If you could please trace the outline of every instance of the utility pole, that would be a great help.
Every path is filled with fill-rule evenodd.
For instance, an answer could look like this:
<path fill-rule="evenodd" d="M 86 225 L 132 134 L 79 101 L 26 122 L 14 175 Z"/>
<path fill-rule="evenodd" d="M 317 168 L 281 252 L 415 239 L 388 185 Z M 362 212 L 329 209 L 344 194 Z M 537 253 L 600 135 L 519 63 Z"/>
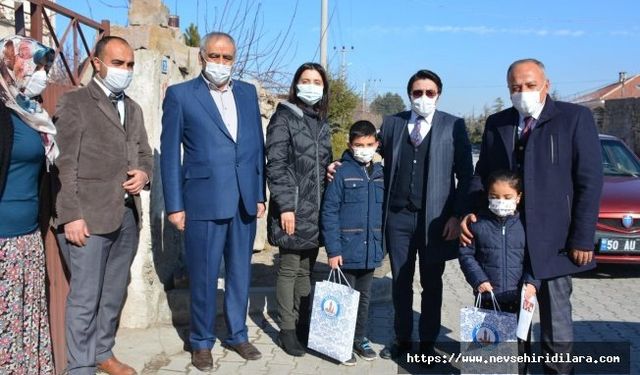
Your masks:
<path fill-rule="evenodd" d="M 351 46 L 350 48 L 343 46 L 338 50 L 338 48 L 334 46 L 334 50 L 337 50 L 341 53 L 340 79 L 346 80 L 347 67 L 346 60 L 346 54 L 353 51 L 355 47 Z"/>
<path fill-rule="evenodd" d="M 366 80 L 363 82 L 362 99 L 362 111 L 364 112 L 368 112 L 366 109 L 366 85 L 367 81 Z"/>
<path fill-rule="evenodd" d="M 367 108 L 367 104 L 366 100 L 367 96 L 367 84 L 369 81 L 370 85 L 370 89 L 369 87 L 370 92 L 374 93 L 375 95 L 376 89 L 376 84 L 381 82 L 381 79 L 371 79 L 371 78 L 364 81 L 363 80 L 362 99 L 362 104 L 363 112 L 368 112 Z M 373 86 L 373 90 L 372 91 L 371 86 Z"/>
<path fill-rule="evenodd" d="M 321 31 L 320 40 L 320 63 L 325 70 L 328 71 L 327 58 L 327 49 L 328 27 L 328 0 L 321 0 L 321 24 L 320 33 Z"/>

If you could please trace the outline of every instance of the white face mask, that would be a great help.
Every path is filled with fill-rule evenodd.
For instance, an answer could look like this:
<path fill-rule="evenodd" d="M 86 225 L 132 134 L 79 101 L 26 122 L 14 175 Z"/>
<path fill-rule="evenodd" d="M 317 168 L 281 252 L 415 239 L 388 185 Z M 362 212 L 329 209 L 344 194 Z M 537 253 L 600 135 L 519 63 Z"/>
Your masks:
<path fill-rule="evenodd" d="M 227 83 L 231 77 L 232 65 L 219 64 L 217 63 L 207 61 L 204 73 L 208 80 L 209 80 L 219 87 Z"/>
<path fill-rule="evenodd" d="M 517 207 L 516 199 L 489 199 L 489 210 L 499 217 L 504 217 L 509 216 L 514 214 Z"/>
<path fill-rule="evenodd" d="M 356 160 L 361 163 L 368 164 L 373 158 L 376 152 L 376 148 L 374 147 L 359 147 L 357 148 L 352 148 L 352 152 L 355 160 Z"/>
<path fill-rule="evenodd" d="M 42 69 L 37 71 L 33 73 L 27 82 L 24 87 L 24 95 L 30 98 L 36 97 L 42 93 L 46 87 L 48 77 L 46 71 Z"/>
<path fill-rule="evenodd" d="M 436 101 L 438 97 L 430 98 L 425 95 L 418 98 L 414 98 L 412 101 L 412 109 L 419 115 L 424 117 L 428 117 L 433 114 L 436 108 Z"/>
<path fill-rule="evenodd" d="M 125 90 L 130 84 L 132 80 L 133 76 L 133 71 L 128 70 L 115 67 L 107 66 L 107 73 L 105 77 L 101 79 L 102 83 L 113 93 L 119 93 Z M 98 59 L 100 61 L 104 64 L 105 63 Z"/>
<path fill-rule="evenodd" d="M 537 113 L 543 108 L 543 104 L 540 100 L 540 91 L 525 91 L 523 92 L 516 92 L 511 95 L 511 100 L 514 107 L 523 117 L 532 116 Z"/>
<path fill-rule="evenodd" d="M 312 106 L 321 100 L 323 96 L 323 86 L 312 84 L 297 84 L 296 89 L 297 87 L 297 97 L 303 101 L 306 105 Z"/>

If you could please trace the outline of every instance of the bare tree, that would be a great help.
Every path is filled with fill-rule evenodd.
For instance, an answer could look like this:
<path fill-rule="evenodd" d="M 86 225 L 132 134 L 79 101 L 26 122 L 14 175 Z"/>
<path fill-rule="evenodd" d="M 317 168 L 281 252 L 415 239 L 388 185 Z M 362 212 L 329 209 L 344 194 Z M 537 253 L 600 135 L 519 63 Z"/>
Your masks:
<path fill-rule="evenodd" d="M 284 67 L 295 54 L 296 50 L 293 45 L 291 34 L 293 23 L 297 12 L 298 0 L 294 4 L 292 14 L 285 29 L 281 30 L 274 36 L 267 37 L 265 28 L 261 2 L 253 0 L 226 0 L 220 8 L 216 7 L 215 16 L 211 23 L 215 30 L 208 30 L 209 21 L 205 23 L 206 31 L 223 31 L 233 36 L 237 47 L 235 73 L 240 78 L 252 78 L 260 82 L 264 88 L 280 93 L 288 87 L 291 74 L 284 71 Z"/>

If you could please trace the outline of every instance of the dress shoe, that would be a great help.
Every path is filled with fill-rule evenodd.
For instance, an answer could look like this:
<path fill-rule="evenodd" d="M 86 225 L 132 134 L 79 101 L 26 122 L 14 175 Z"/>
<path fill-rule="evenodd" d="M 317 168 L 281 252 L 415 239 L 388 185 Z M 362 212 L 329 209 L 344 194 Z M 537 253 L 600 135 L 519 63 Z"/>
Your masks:
<path fill-rule="evenodd" d="M 379 354 L 381 358 L 386 359 L 395 359 L 408 352 L 411 350 L 411 342 L 405 341 L 395 341 L 390 345 L 386 346 Z"/>
<path fill-rule="evenodd" d="M 259 360 L 262 356 L 259 350 L 255 346 L 248 342 L 244 342 L 237 344 L 225 344 L 225 348 L 226 347 L 236 352 L 243 358 L 246 360 Z"/>
<path fill-rule="evenodd" d="M 98 370 L 111 375 L 134 375 L 138 373 L 131 367 L 121 362 L 113 356 L 97 364 Z"/>
<path fill-rule="evenodd" d="M 191 362 L 198 370 L 203 371 L 210 371 L 213 367 L 213 360 L 210 349 L 200 349 L 192 351 L 192 358 Z"/>

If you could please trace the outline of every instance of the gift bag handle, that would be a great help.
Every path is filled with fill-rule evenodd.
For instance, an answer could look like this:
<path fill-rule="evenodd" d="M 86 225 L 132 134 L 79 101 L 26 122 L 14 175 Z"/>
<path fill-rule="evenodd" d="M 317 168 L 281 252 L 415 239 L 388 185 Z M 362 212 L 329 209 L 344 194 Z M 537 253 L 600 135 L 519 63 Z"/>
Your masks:
<path fill-rule="evenodd" d="M 493 291 L 489 291 L 489 293 L 490 293 L 494 311 L 497 312 L 501 312 L 501 309 L 498 303 L 494 293 Z M 480 308 L 481 298 L 482 293 L 478 293 L 476 299 L 475 306 L 476 308 Z"/>
<path fill-rule="evenodd" d="M 327 281 L 332 281 L 332 276 L 333 278 L 333 282 L 338 282 L 336 283 L 342 284 L 342 280 L 345 280 L 344 281 L 349 288 L 353 290 L 352 286 L 349 283 L 346 277 L 343 273 L 339 267 L 335 269 L 333 269 L 332 268 L 327 279 Z M 336 269 L 338 271 L 334 273 Z"/>

